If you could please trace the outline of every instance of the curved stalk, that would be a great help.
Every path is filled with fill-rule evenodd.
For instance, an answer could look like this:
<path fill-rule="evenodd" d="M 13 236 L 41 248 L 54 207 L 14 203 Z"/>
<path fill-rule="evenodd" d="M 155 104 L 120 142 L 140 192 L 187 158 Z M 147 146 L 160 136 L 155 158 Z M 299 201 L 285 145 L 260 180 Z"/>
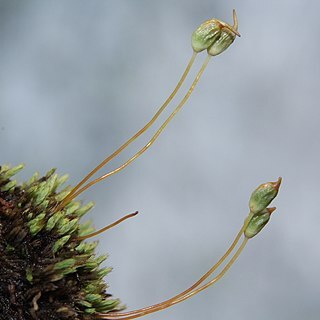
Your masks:
<path fill-rule="evenodd" d="M 60 205 L 63 206 L 94 185 L 111 176 L 119 172 L 129 165 L 132 162 L 144 153 L 148 149 L 149 149 L 159 136 L 165 128 L 174 117 L 181 109 L 187 101 L 200 79 L 210 60 L 211 56 L 208 55 L 196 77 L 192 84 L 187 93 L 179 104 L 157 131 L 154 135 L 145 146 L 127 161 L 117 168 L 91 181 L 75 192 L 70 195 L 70 193 Z"/>
<path fill-rule="evenodd" d="M 172 100 L 184 82 L 195 60 L 197 53 L 193 51 L 193 54 L 181 78 L 175 88 L 167 99 L 148 123 L 142 128 L 137 132 L 128 140 L 109 156 L 106 158 L 96 167 L 78 183 L 66 197 L 58 206 L 55 211 L 59 211 L 62 208 L 74 198 L 73 196 L 79 188 L 83 185 L 96 173 L 109 162 L 113 159 L 119 154 L 134 141 L 152 126 L 152 125 L 158 118 Z"/>
<path fill-rule="evenodd" d="M 80 240 L 85 240 L 91 238 L 100 234 L 114 227 L 124 221 L 137 215 L 138 213 L 138 211 L 135 212 L 130 214 L 129 214 L 112 223 L 107 226 L 100 229 L 94 232 L 87 235 L 78 237 L 77 239 Z"/>
<path fill-rule="evenodd" d="M 237 259 L 241 253 L 248 242 L 248 238 L 244 238 L 242 243 L 230 260 L 222 270 L 216 277 L 197 289 L 193 290 L 190 292 L 178 298 L 173 298 L 166 301 L 161 304 L 157 305 L 157 306 L 144 311 L 142 309 L 136 310 L 136 313 L 128 316 L 118 313 L 115 317 L 112 313 L 108 314 L 102 314 L 98 315 L 99 319 L 118 320 L 129 320 L 138 318 L 142 316 L 162 310 L 172 306 L 185 300 L 191 297 L 204 290 L 215 283 L 220 280 L 231 267 Z"/>

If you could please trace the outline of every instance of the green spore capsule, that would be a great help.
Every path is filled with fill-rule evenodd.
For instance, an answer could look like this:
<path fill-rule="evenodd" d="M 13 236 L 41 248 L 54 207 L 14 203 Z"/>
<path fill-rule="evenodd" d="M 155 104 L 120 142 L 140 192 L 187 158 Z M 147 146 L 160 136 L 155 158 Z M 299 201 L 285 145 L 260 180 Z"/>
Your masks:
<path fill-rule="evenodd" d="M 268 222 L 272 213 L 275 209 L 276 208 L 267 208 L 260 212 L 260 213 L 253 216 L 244 232 L 246 238 L 250 239 L 257 235 L 264 227 Z"/>
<path fill-rule="evenodd" d="M 218 55 L 226 50 L 234 41 L 236 36 L 233 32 L 226 28 L 223 28 L 221 31 L 219 36 L 207 50 L 208 54 L 212 56 L 214 56 Z"/>
<path fill-rule="evenodd" d="M 233 13 L 234 25 L 232 26 L 220 20 L 216 19 L 211 19 L 206 21 L 202 24 L 193 32 L 192 37 L 192 46 L 193 50 L 197 53 L 207 49 L 209 55 L 214 56 L 219 54 L 226 50 L 230 46 L 234 40 L 236 36 L 240 36 L 238 29 L 238 23 L 236 13 L 234 9 Z"/>
<path fill-rule="evenodd" d="M 202 24 L 193 32 L 192 37 L 192 47 L 195 52 L 200 52 L 209 48 L 213 43 L 220 35 L 221 32 L 220 27 L 221 26 L 217 19 L 212 19 L 207 21 Z"/>
<path fill-rule="evenodd" d="M 269 182 L 262 184 L 256 189 L 253 192 L 251 196 L 249 201 L 249 205 L 250 211 L 254 214 L 256 214 L 267 208 L 267 207 L 271 202 L 277 195 L 281 184 L 282 179 L 280 176 L 276 182 Z"/>

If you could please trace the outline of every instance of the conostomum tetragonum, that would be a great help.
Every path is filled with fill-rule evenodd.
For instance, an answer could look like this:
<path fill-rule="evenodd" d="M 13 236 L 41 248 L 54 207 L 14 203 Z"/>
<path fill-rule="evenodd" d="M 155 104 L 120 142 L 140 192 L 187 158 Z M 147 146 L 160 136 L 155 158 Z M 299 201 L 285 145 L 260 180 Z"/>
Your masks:
<path fill-rule="evenodd" d="M 72 201 L 60 210 L 56 211 L 57 204 L 70 192 L 70 187 L 61 188 L 68 176 L 58 176 L 53 169 L 41 178 L 37 173 L 27 183 L 19 184 L 12 177 L 24 167 L 20 165 L 16 167 L 2 166 L 0 170 L 0 306 L 1 313 L 0 318 L 4 320 L 17 320 L 46 319 L 50 320 L 73 319 L 95 319 L 94 313 L 122 309 L 118 299 L 114 299 L 108 292 L 104 277 L 110 272 L 111 268 L 102 268 L 101 264 L 108 256 L 98 256 L 94 253 L 98 242 L 87 243 L 77 238 L 93 231 L 91 223 L 80 223 L 80 219 L 93 207 L 92 202 L 82 206 L 80 202 Z"/>

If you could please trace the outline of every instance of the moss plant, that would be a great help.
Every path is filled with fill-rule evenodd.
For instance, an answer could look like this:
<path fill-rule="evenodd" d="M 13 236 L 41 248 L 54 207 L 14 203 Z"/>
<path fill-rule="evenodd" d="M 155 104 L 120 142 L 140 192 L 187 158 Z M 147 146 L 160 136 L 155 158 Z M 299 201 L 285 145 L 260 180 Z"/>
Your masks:
<path fill-rule="evenodd" d="M 80 218 L 93 207 L 92 202 L 82 207 L 80 202 L 73 201 L 57 212 L 53 210 L 71 189 L 59 187 L 66 181 L 66 176 L 59 177 L 54 170 L 50 170 L 45 176 L 40 178 L 37 173 L 27 182 L 19 185 L 11 178 L 24 167 L 20 165 L 12 168 L 3 165 L 0 170 L 0 273 L 1 277 L 0 286 L 0 318 L 9 320 L 24 319 L 92 319 L 94 313 L 122 309 L 118 299 L 114 299 L 106 291 L 107 286 L 103 278 L 110 272 L 112 268 L 101 268 L 100 265 L 108 256 L 96 257 L 94 253 L 97 243 L 86 243 L 77 238 L 93 231 L 89 223 L 83 224 L 79 223 Z"/>
<path fill-rule="evenodd" d="M 161 133 L 186 102 L 195 88 L 211 57 L 221 53 L 227 49 L 239 35 L 237 17 L 234 10 L 233 15 L 234 22 L 233 26 L 216 19 L 212 19 L 202 24 L 192 35 L 193 54 L 187 67 L 176 87 L 168 98 L 149 122 L 118 149 L 104 160 L 74 187 L 62 187 L 68 176 L 58 176 L 53 168 L 43 178 L 36 174 L 27 182 L 19 184 L 13 178 L 23 168 L 23 164 L 15 167 L 4 166 L 0 168 L 0 320 L 26 320 L 39 319 L 58 320 L 63 319 L 82 320 L 105 319 L 134 319 L 166 308 L 185 300 L 210 286 L 222 278 L 238 257 L 249 240 L 258 234 L 267 223 L 274 209 L 267 207 L 276 196 L 282 180 L 262 184 L 252 193 L 249 203 L 249 214 L 232 244 L 216 264 L 189 288 L 169 299 L 158 304 L 127 312 L 122 311 L 123 305 L 109 293 L 104 278 L 112 268 L 101 268 L 101 264 L 108 256 L 95 256 L 97 242 L 87 243 L 86 239 L 91 238 L 129 218 L 135 216 L 137 212 L 128 215 L 95 232 L 90 223 L 83 223 L 79 220 L 93 207 L 92 202 L 84 206 L 75 198 L 87 189 L 123 169 L 140 156 L 155 142 Z M 151 127 L 176 94 L 187 76 L 198 53 L 207 49 L 208 55 L 190 88 L 179 104 L 164 122 L 145 146 L 118 168 L 90 181 L 95 174 L 130 144 Z M 220 273 L 209 279 L 223 263 L 225 264 Z M 237 245 L 242 237 L 242 243 Z"/>

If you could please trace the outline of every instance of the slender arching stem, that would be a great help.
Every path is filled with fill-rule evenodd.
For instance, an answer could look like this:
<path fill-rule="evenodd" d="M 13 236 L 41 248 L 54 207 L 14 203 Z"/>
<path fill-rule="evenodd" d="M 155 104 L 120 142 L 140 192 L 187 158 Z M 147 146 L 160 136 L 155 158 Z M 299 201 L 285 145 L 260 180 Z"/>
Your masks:
<path fill-rule="evenodd" d="M 128 219 L 137 215 L 138 213 L 138 211 L 135 212 L 130 214 L 129 214 L 121 218 L 105 227 L 102 228 L 94 232 L 87 235 L 78 237 L 77 240 L 85 240 L 98 235 L 110 229 L 124 221 Z"/>
<path fill-rule="evenodd" d="M 197 54 L 198 53 L 194 52 L 181 78 L 175 88 L 167 99 L 148 123 L 142 128 L 137 132 L 128 140 L 109 156 L 106 158 L 96 167 L 77 184 L 56 209 L 57 212 L 62 208 L 69 202 L 70 202 L 77 190 L 83 185 L 97 172 L 120 153 L 141 135 L 150 128 L 152 124 L 156 121 L 161 114 L 172 100 L 181 86 L 185 80 L 195 60 Z"/>
<path fill-rule="evenodd" d="M 233 250 L 238 242 L 243 232 L 244 228 L 241 228 L 241 229 L 233 242 L 229 248 L 226 252 L 213 267 L 209 270 L 195 283 L 190 287 L 179 294 L 175 296 L 160 303 L 159 303 L 146 307 L 136 310 L 126 312 L 118 313 L 111 313 L 110 316 L 127 316 L 132 315 L 137 313 L 137 311 L 142 312 L 144 312 L 155 308 L 161 306 L 166 303 L 168 303 L 173 300 L 178 299 L 196 288 L 214 272 L 225 260 L 230 254 Z"/>
<path fill-rule="evenodd" d="M 128 320 L 135 319 L 145 315 L 165 309 L 183 301 L 191 297 L 204 290 L 215 283 L 220 280 L 231 267 L 237 259 L 248 242 L 248 238 L 244 238 L 242 243 L 230 260 L 216 277 L 209 281 L 205 284 L 197 289 L 193 290 L 190 292 L 178 298 L 168 300 L 163 303 L 156 306 L 150 309 L 144 311 L 136 310 L 136 313 L 128 316 L 119 313 L 113 317 L 113 313 L 107 314 L 101 314 L 97 316 L 101 319 Z"/>
<path fill-rule="evenodd" d="M 232 243 L 228 249 L 225 253 L 214 266 L 209 269 L 201 278 L 190 287 L 179 294 L 171 298 L 160 303 L 137 310 L 129 311 L 130 312 L 115 313 L 109 314 L 114 317 L 119 316 L 127 316 L 135 314 L 139 311 L 140 312 L 144 312 L 161 306 L 164 304 L 170 303 L 170 301 L 176 300 L 183 296 L 187 294 L 196 288 L 212 274 L 213 274 L 226 259 L 229 256 L 236 246 L 245 230 L 247 227 L 252 217 L 252 213 L 250 213 L 245 221 L 243 226 Z"/>
<path fill-rule="evenodd" d="M 133 156 L 123 164 L 117 168 L 98 178 L 91 181 L 75 192 L 70 196 L 70 194 L 68 195 L 59 207 L 64 205 L 69 202 L 75 198 L 83 192 L 88 189 L 92 186 L 98 183 L 112 175 L 113 175 L 122 170 L 126 167 L 132 162 L 144 153 L 156 140 L 165 128 L 174 117 L 181 109 L 184 105 L 192 93 L 194 89 L 201 77 L 210 60 L 211 56 L 208 55 L 196 77 L 192 84 L 187 93 L 179 104 L 171 114 L 165 121 L 145 146 Z"/>
<path fill-rule="evenodd" d="M 169 304 L 164 307 L 165 308 L 172 306 L 185 300 L 193 296 L 206 289 L 221 279 L 231 267 L 240 255 L 247 243 L 249 239 L 244 237 L 243 241 L 235 253 L 230 260 L 222 270 L 217 276 L 200 287 L 179 298 L 180 299 L 172 300 Z"/>

